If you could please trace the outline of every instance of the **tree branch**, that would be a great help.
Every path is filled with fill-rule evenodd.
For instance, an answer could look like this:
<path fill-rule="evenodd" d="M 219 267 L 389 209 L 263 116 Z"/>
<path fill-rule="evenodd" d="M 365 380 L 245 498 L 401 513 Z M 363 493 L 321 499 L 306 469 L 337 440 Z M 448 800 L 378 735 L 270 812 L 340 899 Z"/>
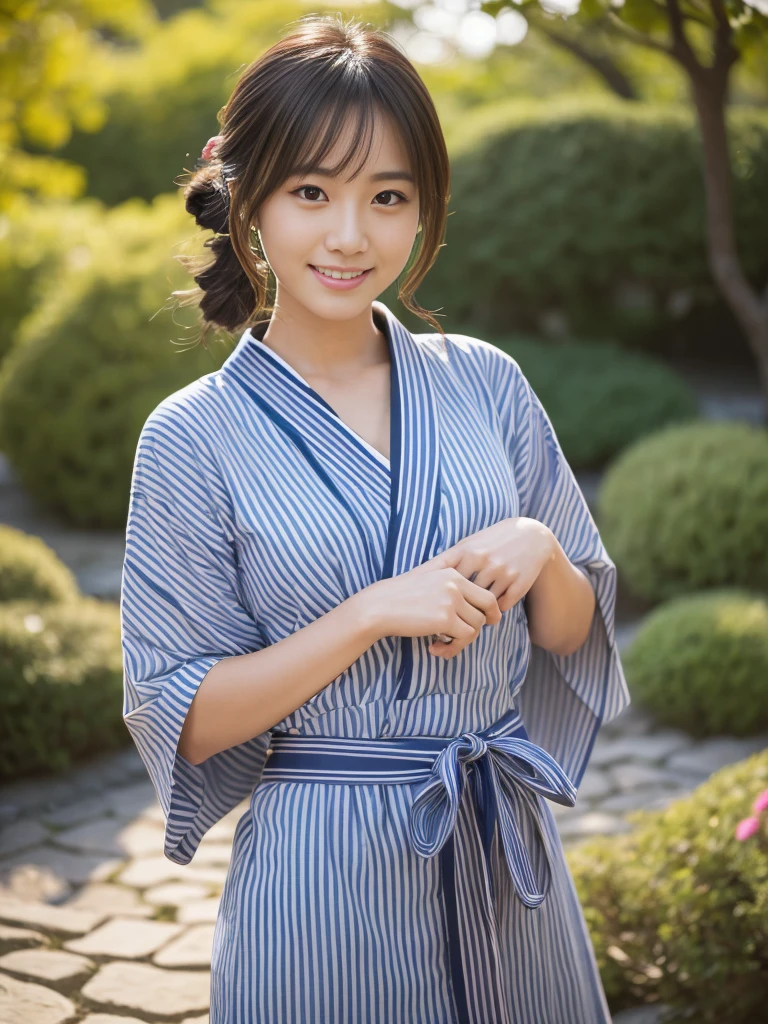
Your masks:
<path fill-rule="evenodd" d="M 555 44 L 579 59 L 599 74 L 614 93 L 626 100 L 637 100 L 639 96 L 631 80 L 611 59 L 607 54 L 594 51 L 582 43 L 581 39 L 562 34 L 551 28 L 538 19 L 530 19 L 537 30 Z"/>
<path fill-rule="evenodd" d="M 696 58 L 685 33 L 684 20 L 677 0 L 666 0 L 668 14 L 672 37 L 672 44 L 671 51 L 673 55 L 688 71 L 693 78 L 702 71 L 703 67 Z"/>
<path fill-rule="evenodd" d="M 612 30 L 629 41 L 664 54 L 669 57 L 674 57 L 672 50 L 666 45 L 651 37 L 631 28 L 622 21 L 615 11 L 608 11 L 607 14 Z"/>

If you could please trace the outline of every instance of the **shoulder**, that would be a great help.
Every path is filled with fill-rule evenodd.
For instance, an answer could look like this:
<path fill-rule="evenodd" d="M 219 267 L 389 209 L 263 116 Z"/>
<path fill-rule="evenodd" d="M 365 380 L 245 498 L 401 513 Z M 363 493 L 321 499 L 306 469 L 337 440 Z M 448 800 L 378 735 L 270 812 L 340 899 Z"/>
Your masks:
<path fill-rule="evenodd" d="M 219 371 L 204 375 L 165 397 L 149 412 L 141 428 L 137 443 L 133 469 L 134 485 L 140 487 L 143 480 L 151 477 L 156 482 L 186 490 L 190 487 L 210 486 L 215 473 L 214 442 L 221 425 L 221 404 L 217 382 Z"/>
<path fill-rule="evenodd" d="M 436 361 L 441 361 L 454 372 L 458 379 L 471 384 L 475 390 L 479 389 L 491 398 L 499 412 L 508 412 L 510 407 L 526 400 L 530 386 L 519 364 L 513 356 L 492 343 L 478 337 L 449 331 L 443 336 L 437 333 L 416 336 L 425 351 Z"/>

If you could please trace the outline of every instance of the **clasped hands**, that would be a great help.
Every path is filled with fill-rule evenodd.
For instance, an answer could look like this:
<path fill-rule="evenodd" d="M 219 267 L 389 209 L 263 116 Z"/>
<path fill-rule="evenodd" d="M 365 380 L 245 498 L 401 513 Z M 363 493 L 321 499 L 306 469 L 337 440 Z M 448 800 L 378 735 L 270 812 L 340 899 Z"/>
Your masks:
<path fill-rule="evenodd" d="M 469 536 L 411 571 L 417 574 L 451 567 L 467 579 L 490 592 L 495 598 L 495 604 L 485 609 L 486 622 L 499 623 L 502 612 L 510 609 L 527 594 L 548 561 L 555 557 L 558 542 L 550 529 L 539 521 L 525 517 L 507 518 Z M 446 642 L 437 638 L 430 645 L 429 652 L 438 655 L 452 651 L 453 640 Z"/>

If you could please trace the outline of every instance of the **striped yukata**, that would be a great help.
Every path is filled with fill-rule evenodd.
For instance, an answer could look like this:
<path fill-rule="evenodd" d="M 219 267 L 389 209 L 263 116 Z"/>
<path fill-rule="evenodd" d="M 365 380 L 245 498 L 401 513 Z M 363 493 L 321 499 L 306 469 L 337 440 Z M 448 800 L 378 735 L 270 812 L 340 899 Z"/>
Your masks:
<path fill-rule="evenodd" d="M 353 431 L 295 370 L 261 340 L 265 325 L 245 331 L 224 365 L 164 399 L 148 416 L 138 441 L 131 488 L 121 600 L 125 685 L 124 717 L 153 781 L 166 817 L 164 854 L 179 865 L 190 862 L 206 830 L 247 796 L 250 804 L 238 822 L 215 931 L 211 975 L 211 1024 L 606 1024 L 610 1017 L 590 940 L 548 802 L 573 805 L 599 727 L 630 702 L 614 635 L 616 573 L 546 413 L 515 360 L 483 340 L 461 335 L 411 334 L 383 303 L 373 302 L 374 321 L 386 334 L 391 356 L 391 462 Z M 429 638 L 385 637 L 272 730 L 193 765 L 176 752 L 179 734 L 198 685 L 217 661 L 264 648 L 303 627 L 376 580 L 404 573 L 486 526 L 519 515 L 545 522 L 596 590 L 596 610 L 586 643 L 572 655 L 560 656 L 531 644 L 522 599 L 452 660 L 429 655 Z"/>

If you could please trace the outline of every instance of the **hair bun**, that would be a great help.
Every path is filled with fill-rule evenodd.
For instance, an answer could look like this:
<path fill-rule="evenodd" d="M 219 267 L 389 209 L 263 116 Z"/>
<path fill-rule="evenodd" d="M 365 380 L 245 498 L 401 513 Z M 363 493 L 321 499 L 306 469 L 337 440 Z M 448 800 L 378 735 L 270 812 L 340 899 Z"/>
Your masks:
<path fill-rule="evenodd" d="M 217 233 L 229 233 L 229 190 L 219 167 L 202 168 L 185 189 L 185 202 L 186 210 L 195 217 L 196 223 L 201 227 L 212 230 Z"/>

